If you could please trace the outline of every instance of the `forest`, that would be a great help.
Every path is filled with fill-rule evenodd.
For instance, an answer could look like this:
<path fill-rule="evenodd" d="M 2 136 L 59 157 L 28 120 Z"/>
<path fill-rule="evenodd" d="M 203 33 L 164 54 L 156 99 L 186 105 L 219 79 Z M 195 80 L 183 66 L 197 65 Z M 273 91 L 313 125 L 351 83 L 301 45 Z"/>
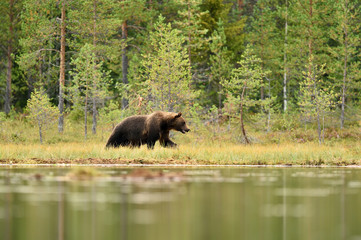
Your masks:
<path fill-rule="evenodd" d="M 78 0 L 2 0 L 0 4 L 0 93 L 0 121 L 2 141 L 11 142 L 22 138 L 16 132 L 9 136 L 4 131 L 5 127 L 12 128 L 15 121 L 28 121 L 38 128 L 41 142 L 44 129 L 52 122 L 58 133 L 70 131 L 70 120 L 80 125 L 74 129 L 87 138 L 90 132 L 96 135 L 102 125 L 107 136 L 115 124 L 125 117 L 136 114 L 148 114 L 156 110 L 182 112 L 193 130 L 217 137 L 223 134 L 233 141 L 244 143 L 258 142 L 259 135 L 267 134 L 269 141 L 279 141 L 276 132 L 292 133 L 292 141 L 302 142 L 310 140 L 321 143 L 327 138 L 350 137 L 360 139 L 361 65 L 361 1 L 338 0 Z M 305 134 L 310 130 L 312 137 Z"/>

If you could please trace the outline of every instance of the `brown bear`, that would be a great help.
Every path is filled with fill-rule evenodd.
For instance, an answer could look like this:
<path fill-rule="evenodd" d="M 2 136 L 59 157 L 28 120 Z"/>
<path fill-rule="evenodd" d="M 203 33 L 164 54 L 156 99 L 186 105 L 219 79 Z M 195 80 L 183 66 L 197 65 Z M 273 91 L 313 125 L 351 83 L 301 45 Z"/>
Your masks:
<path fill-rule="evenodd" d="M 157 140 L 159 140 L 161 145 L 165 147 L 174 147 L 178 145 L 169 139 L 169 131 L 172 130 L 181 131 L 183 134 L 191 130 L 187 126 L 181 112 L 177 113 L 157 111 L 149 115 L 137 115 L 128 117 L 119 123 L 114 129 L 107 142 L 106 147 L 115 147 L 124 146 L 139 147 L 143 144 L 147 144 L 148 148 L 153 148 Z"/>

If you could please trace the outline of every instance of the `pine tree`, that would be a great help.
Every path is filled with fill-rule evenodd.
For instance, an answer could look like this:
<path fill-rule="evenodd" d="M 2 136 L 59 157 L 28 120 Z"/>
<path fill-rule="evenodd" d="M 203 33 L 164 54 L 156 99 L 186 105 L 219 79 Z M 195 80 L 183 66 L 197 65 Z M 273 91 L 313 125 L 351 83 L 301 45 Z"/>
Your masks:
<path fill-rule="evenodd" d="M 83 108 L 84 112 L 84 132 L 85 140 L 87 137 L 87 119 L 89 106 L 93 106 L 92 107 L 93 116 L 97 116 L 97 105 L 100 101 L 104 99 L 107 94 L 107 90 L 109 83 L 109 77 L 107 72 L 102 71 L 102 62 L 96 56 L 96 51 L 93 45 L 89 44 L 85 44 L 81 49 L 79 53 L 78 57 L 72 60 L 72 64 L 75 66 L 73 71 L 71 73 L 74 78 L 72 82 L 72 86 L 69 87 L 69 98 L 73 103 L 75 108 Z M 92 129 L 94 135 L 96 132 L 97 118 L 93 119 L 93 125 Z"/>
<path fill-rule="evenodd" d="M 249 144 L 250 142 L 247 136 L 244 123 L 244 115 L 246 108 L 252 107 L 257 105 L 262 106 L 262 101 L 257 96 L 257 92 L 261 88 L 263 84 L 263 80 L 268 73 L 263 70 L 261 65 L 262 63 L 261 59 L 257 57 L 254 53 L 253 49 L 248 45 L 243 54 L 242 53 L 241 59 L 236 63 L 239 67 L 232 70 L 231 78 L 221 82 L 226 92 L 228 97 L 234 102 L 239 105 L 240 113 L 240 120 L 241 130 L 246 144 Z"/>
<path fill-rule="evenodd" d="M 252 19 L 251 17 L 250 31 L 247 37 L 248 42 L 253 45 L 254 53 L 262 60 L 261 66 L 264 71 L 269 71 L 270 73 L 264 80 L 265 86 L 260 88 L 260 99 L 266 102 L 262 105 L 266 107 L 263 111 L 267 116 L 266 124 L 268 132 L 270 128 L 271 114 L 270 101 L 274 101 L 274 95 L 276 96 L 279 92 L 279 87 L 274 90 L 274 86 L 278 86 L 277 81 L 281 78 L 283 70 L 282 67 L 283 63 L 281 62 L 283 45 L 280 36 L 284 35 L 277 26 L 279 20 L 278 13 L 276 10 L 276 3 L 273 1 L 259 0 L 254 8 L 254 13 Z M 272 92 L 276 90 L 276 93 Z"/>
<path fill-rule="evenodd" d="M 64 99 L 65 77 L 65 58 L 66 28 L 66 0 L 62 0 L 61 4 L 60 33 L 60 56 L 59 83 L 59 103 L 58 107 L 60 112 L 60 115 L 58 123 L 58 130 L 61 134 L 64 130 Z"/>
<path fill-rule="evenodd" d="M 333 10 L 329 1 L 317 0 L 288 0 L 288 27 L 287 50 L 287 73 L 288 99 L 296 100 L 299 86 L 299 82 L 303 79 L 304 66 L 308 66 L 308 71 L 312 72 L 312 66 L 327 64 L 329 64 L 330 60 L 329 56 L 326 54 L 328 41 L 329 27 L 332 22 Z M 312 63 L 308 64 L 311 58 Z M 289 100 L 289 106 L 291 103 Z M 327 67 L 325 70 L 328 71 Z"/>
<path fill-rule="evenodd" d="M 201 23 L 201 18 L 204 13 L 200 8 L 201 0 L 179 0 L 180 4 L 183 9 L 177 12 L 180 16 L 180 21 L 176 21 L 175 25 L 176 24 L 178 28 L 182 33 L 185 37 L 185 40 L 188 52 L 189 62 L 191 66 L 196 70 L 196 63 L 202 61 L 202 57 L 201 50 L 206 44 L 205 34 L 206 34 L 208 30 L 202 28 Z"/>
<path fill-rule="evenodd" d="M 183 47 L 185 40 L 183 36 L 181 36 L 178 30 L 172 29 L 171 25 L 164 22 L 165 18 L 160 15 L 158 21 L 155 25 L 155 31 L 150 33 L 149 39 L 153 51 L 144 56 L 143 64 L 144 68 L 144 77 L 146 80 L 146 92 L 143 93 L 148 95 L 148 101 L 153 108 L 165 111 L 178 111 L 187 107 L 190 101 L 195 97 L 195 93 L 191 88 L 191 77 L 189 69 L 189 60 L 186 48 Z"/>
<path fill-rule="evenodd" d="M 231 60 L 231 54 L 226 45 L 226 38 L 224 30 L 223 22 L 219 19 L 217 30 L 214 31 L 210 39 L 210 48 L 211 52 L 210 61 L 210 70 L 211 74 L 210 79 L 210 86 L 213 91 L 218 94 L 218 109 L 221 109 L 222 105 L 222 92 L 221 86 L 222 88 L 221 82 L 229 78 L 232 67 Z"/>
<path fill-rule="evenodd" d="M 46 94 L 42 88 L 38 89 L 40 90 L 35 89 L 27 103 L 27 112 L 28 110 L 30 120 L 37 124 L 39 132 L 40 143 L 43 143 L 43 133 L 47 127 L 48 127 L 55 121 L 59 114 L 59 112 L 57 108 L 51 105 L 49 97 Z"/>
<path fill-rule="evenodd" d="M 324 126 L 321 126 L 321 119 L 324 124 L 324 119 L 326 114 L 334 109 L 337 104 L 337 94 L 334 92 L 333 87 L 328 86 L 324 82 L 321 77 L 324 73 L 324 66 L 319 67 L 314 65 L 313 56 L 311 55 L 308 65 L 306 66 L 307 70 L 303 72 L 304 76 L 303 80 L 300 84 L 300 91 L 299 104 L 304 115 L 312 119 L 316 119 L 317 123 L 317 129 L 319 141 L 320 145 L 322 142 L 322 132 L 324 132 Z M 311 69 L 311 72 L 308 70 Z"/>
<path fill-rule="evenodd" d="M 332 60 L 330 64 L 331 75 L 335 82 L 336 86 L 340 89 L 341 95 L 341 104 L 340 125 L 340 129 L 344 128 L 345 118 L 345 112 L 347 99 L 352 90 L 359 91 L 361 87 L 356 84 L 356 80 L 361 79 L 360 68 L 360 59 L 361 55 L 358 50 L 361 46 L 360 39 L 361 35 L 361 31 L 359 23 L 359 20 L 361 16 L 361 9 L 355 2 L 347 0 L 340 0 L 335 2 L 334 3 L 335 12 L 334 19 L 334 23 L 331 28 L 330 37 L 336 44 L 329 47 L 329 51 L 332 57 Z"/>
<path fill-rule="evenodd" d="M 21 68 L 26 74 L 28 78 L 28 82 L 30 89 L 40 85 L 50 88 L 53 84 L 53 79 L 54 72 L 58 75 L 59 97 L 59 103 L 58 107 L 60 112 L 58 126 L 58 131 L 63 133 L 63 114 L 64 108 L 63 91 L 65 83 L 65 62 L 66 14 L 66 10 L 69 6 L 66 0 L 60 2 L 50 1 L 24 0 L 24 9 L 22 13 L 22 36 L 19 41 L 21 46 L 22 52 L 18 62 Z M 53 68 L 54 64 L 60 68 Z M 60 24 L 58 21 L 58 16 L 60 16 Z"/>
<path fill-rule="evenodd" d="M 20 13 L 22 5 L 22 0 L 10 0 L 8 1 L 0 1 L 0 33 L 1 31 L 0 40 L 0 53 L 4 52 L 6 56 L 6 80 L 4 109 L 6 114 L 10 114 L 9 113 L 11 109 L 12 91 L 12 73 L 14 58 L 14 53 L 16 52 L 18 43 L 19 27 Z"/>
<path fill-rule="evenodd" d="M 154 13 L 154 11 L 150 9 L 147 9 L 147 0 L 123 0 L 118 2 L 117 8 L 122 10 L 116 13 L 115 12 L 115 17 L 120 20 L 121 24 L 121 42 L 115 44 L 120 46 L 120 51 L 115 51 L 113 53 L 112 60 L 112 64 L 116 65 L 111 69 L 115 72 L 121 74 L 122 86 L 126 88 L 129 83 L 129 79 L 128 75 L 129 69 L 129 59 L 128 55 L 132 56 L 134 60 L 137 54 L 138 48 L 136 51 L 132 51 L 131 46 L 137 44 L 137 38 L 141 39 L 142 34 L 138 33 L 144 31 L 143 28 L 142 23 L 147 22 L 151 22 L 151 19 Z M 126 96 L 127 94 L 125 91 L 122 95 L 122 109 L 127 108 L 129 104 L 129 100 Z M 119 52 L 122 54 L 119 57 Z"/>
<path fill-rule="evenodd" d="M 112 13 L 112 9 L 116 8 L 117 6 L 113 0 L 80 0 L 75 3 L 74 8 L 69 13 L 69 17 L 71 18 L 71 22 L 69 25 L 69 29 L 74 32 L 75 40 L 71 43 L 73 48 L 79 51 L 79 49 L 88 44 L 93 45 L 92 50 L 96 56 L 94 59 L 96 61 L 100 60 L 105 61 L 108 57 L 108 53 L 114 51 L 111 44 L 111 36 L 115 34 L 117 29 L 121 24 L 120 19 L 116 18 L 115 14 Z M 95 135 L 97 124 L 97 102 L 96 95 L 91 94 L 91 99 L 88 100 L 92 102 L 92 116 L 93 122 L 92 131 Z M 97 63 L 93 63 L 94 68 L 98 67 Z M 97 80 L 94 80 L 92 84 L 97 84 Z M 99 70 L 95 69 L 92 71 L 96 72 Z"/>

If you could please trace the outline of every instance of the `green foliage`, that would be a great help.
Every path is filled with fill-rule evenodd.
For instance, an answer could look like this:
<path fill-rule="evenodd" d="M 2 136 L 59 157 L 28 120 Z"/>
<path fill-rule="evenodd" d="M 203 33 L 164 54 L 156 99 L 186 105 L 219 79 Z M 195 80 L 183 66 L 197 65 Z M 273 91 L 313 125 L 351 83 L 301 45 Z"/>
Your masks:
<path fill-rule="evenodd" d="M 22 33 L 19 41 L 22 51 L 18 59 L 19 68 L 24 71 L 28 77 L 28 84 L 32 86 L 38 85 L 44 87 L 54 83 L 58 74 L 58 70 L 52 67 L 56 60 L 57 50 L 54 48 L 56 39 L 58 37 L 59 27 L 57 20 L 57 14 L 59 14 L 59 10 L 55 1 L 24 0 L 23 9 L 21 16 L 21 25 Z"/>
<path fill-rule="evenodd" d="M 360 86 L 361 73 L 360 69 L 361 63 L 360 59 L 361 55 L 359 49 L 361 45 L 360 39 L 361 35 L 361 30 L 359 20 L 361 17 L 361 9 L 360 5 L 353 1 L 345 0 L 340 0 L 338 1 L 332 2 L 335 10 L 334 21 L 330 29 L 330 39 L 333 44 L 328 47 L 328 51 L 332 60 L 329 64 L 330 79 L 336 87 L 336 91 L 339 90 L 344 93 L 345 100 L 349 103 L 352 99 L 356 99 L 360 97 L 359 92 Z"/>
<path fill-rule="evenodd" d="M 282 92 L 281 84 L 277 84 L 277 80 L 282 78 L 284 66 L 283 56 L 284 50 L 284 29 L 279 27 L 280 21 L 279 12 L 275 10 L 277 4 L 275 1 L 259 0 L 255 6 L 254 11 L 249 28 L 249 32 L 247 35 L 247 42 L 253 46 L 254 52 L 262 61 L 262 67 L 269 72 L 268 78 L 270 82 L 270 95 L 276 95 Z M 268 92 L 267 90 L 265 89 L 264 92 Z M 265 88 L 268 88 L 266 84 Z"/>
<path fill-rule="evenodd" d="M 185 37 L 185 43 L 188 50 L 188 55 L 191 65 L 193 71 L 197 71 L 197 67 L 204 59 L 204 49 L 207 45 L 207 39 L 204 37 L 208 30 L 203 28 L 201 24 L 201 19 L 205 12 L 202 12 L 200 8 L 201 0 L 180 0 L 181 9 L 178 13 L 180 17 L 180 21 L 176 21 L 176 25 Z"/>
<path fill-rule="evenodd" d="M 245 36 L 244 32 L 245 22 L 246 18 L 242 18 L 240 14 L 233 15 L 231 14 L 232 8 L 232 3 L 225 3 L 225 1 L 219 0 L 205 0 L 202 4 L 201 9 L 204 13 L 202 16 L 202 23 L 205 29 L 208 29 L 207 35 L 210 36 L 218 27 L 218 23 L 220 19 L 225 25 L 225 32 L 227 39 L 227 48 L 234 53 L 234 57 L 233 62 L 236 62 L 238 60 L 237 56 L 243 52 L 244 48 L 244 44 Z"/>
<path fill-rule="evenodd" d="M 81 49 L 79 53 L 78 57 L 72 60 L 72 64 L 75 66 L 74 69 L 71 73 L 74 78 L 72 84 L 68 89 L 69 93 L 69 99 L 73 102 L 75 106 L 82 106 L 86 107 L 91 104 L 91 99 L 93 99 L 98 103 L 102 101 L 107 95 L 108 86 L 109 82 L 109 73 L 102 70 L 103 62 L 98 60 L 95 54 L 94 47 L 89 44 L 85 44 Z"/>
<path fill-rule="evenodd" d="M 187 51 L 183 46 L 184 42 L 184 37 L 180 35 L 178 30 L 172 29 L 171 25 L 164 22 L 165 18 L 160 15 L 158 21 L 155 25 L 155 32 L 150 33 L 150 44 L 152 48 L 152 52 L 144 56 L 143 64 L 144 68 L 144 78 L 146 79 L 144 96 L 148 96 L 148 101 L 153 109 L 158 109 L 166 111 L 179 111 L 185 109 L 191 100 L 195 98 L 196 94 L 191 88 L 191 78 L 189 61 Z"/>
<path fill-rule="evenodd" d="M 308 67 L 313 70 L 310 72 L 303 72 L 304 76 L 304 80 L 300 84 L 300 91 L 299 104 L 303 113 L 307 117 L 314 119 L 319 115 L 324 115 L 328 112 L 333 111 L 338 103 L 337 99 L 339 96 L 339 94 L 335 93 L 332 86 L 328 86 L 324 84 L 321 77 L 324 73 L 324 66 L 318 67 L 317 65 L 313 66 L 313 65 Z M 308 65 L 312 64 L 311 59 Z"/>
<path fill-rule="evenodd" d="M 249 45 L 245 51 L 241 58 L 237 63 L 238 67 L 232 70 L 231 77 L 230 79 L 226 79 L 223 81 L 221 83 L 228 97 L 232 97 L 232 101 L 238 102 L 240 105 L 242 101 L 242 104 L 247 108 L 254 107 L 261 104 L 261 100 L 259 97 L 259 90 L 263 84 L 263 80 L 268 73 L 268 71 L 264 71 L 261 66 L 262 61 L 254 53 L 251 47 Z"/>
<path fill-rule="evenodd" d="M 39 89 L 41 90 L 34 90 L 27 104 L 27 112 L 29 113 L 28 117 L 33 123 L 37 125 L 39 130 L 40 142 L 42 143 L 43 141 L 42 134 L 45 129 L 53 124 L 56 119 L 58 118 L 59 114 L 59 112 L 57 108 L 51 105 L 49 97 L 45 94 L 43 89 Z"/>
<path fill-rule="evenodd" d="M 263 70 L 261 63 L 262 63 L 261 59 L 256 56 L 250 46 L 247 46 L 244 53 L 241 57 L 241 60 L 238 61 L 238 68 L 232 70 L 231 78 L 221 82 L 222 86 L 223 86 L 227 96 L 230 105 L 239 105 L 240 113 L 240 120 L 241 130 L 246 144 L 250 143 L 245 131 L 244 122 L 244 113 L 246 109 L 255 108 L 256 112 L 258 106 L 261 106 L 260 110 L 271 103 L 271 101 L 265 101 L 257 97 L 259 90 L 263 85 L 263 80 L 269 72 Z M 225 107 L 225 111 L 229 110 L 229 107 Z"/>
<path fill-rule="evenodd" d="M 74 72 L 70 72 L 74 78 L 72 84 L 68 89 L 68 96 L 74 105 L 74 108 L 80 108 L 84 110 L 84 121 L 85 139 L 87 136 L 87 118 L 88 110 L 89 106 L 92 106 L 93 118 L 93 133 L 97 132 L 96 131 L 96 122 L 97 106 L 104 101 L 105 97 L 107 96 L 109 83 L 109 73 L 102 69 L 103 62 L 98 60 L 95 51 L 95 47 L 89 44 L 85 44 L 81 49 L 79 53 L 78 57 L 72 60 L 72 64 L 74 64 Z"/>
<path fill-rule="evenodd" d="M 53 104 L 57 104 L 59 97 L 59 67 L 61 8 L 65 2 L 65 86 L 68 90 L 66 118 L 73 119 L 72 124 L 89 115 L 84 111 L 93 113 L 93 124 L 97 117 L 97 108 L 104 119 L 105 129 L 116 122 L 117 115 L 123 117 L 135 114 L 147 114 L 155 110 L 188 112 L 198 129 L 202 131 L 208 127 L 217 106 L 229 127 L 234 131 L 241 118 L 241 103 L 244 108 L 244 123 L 257 131 L 267 126 L 267 130 L 285 129 L 289 131 L 299 126 L 308 114 L 307 121 L 318 117 L 314 114 L 315 99 L 302 102 L 299 96 L 306 98 L 311 84 L 308 73 L 317 78 L 317 92 L 321 98 L 327 98 L 332 86 L 333 93 L 341 93 L 342 103 L 320 106 L 320 115 L 317 124 L 322 122 L 322 116 L 345 119 L 345 126 L 349 128 L 359 123 L 358 108 L 361 100 L 360 41 L 361 32 L 359 21 L 361 14 L 360 3 L 348 0 L 294 0 L 280 1 L 274 0 L 242 1 L 208 0 L 172 0 L 158 1 L 136 0 L 84 0 L 74 1 L 16 0 L 13 11 L 8 1 L 0 2 L 0 94 L 4 96 L 7 76 L 9 45 L 13 46 L 10 58 L 12 63 L 11 108 L 10 118 L 16 121 L 20 118 L 32 90 L 42 86 Z M 245 51 L 245 43 L 249 44 L 260 61 L 245 63 L 245 56 L 250 55 L 249 50 Z M 288 113 L 280 119 L 277 115 L 286 101 Z M 126 109 L 117 109 L 122 99 L 127 99 L 130 103 Z M 253 76 L 248 76 L 242 69 L 249 69 Z M 11 11 L 15 13 L 12 26 L 10 18 Z M 220 132 L 229 134 L 234 132 L 221 129 Z M 328 127 L 336 127 L 330 119 Z M 123 76 L 123 68 L 127 69 L 127 75 Z M 53 142 L 65 140 L 60 137 Z M 12 136 L 23 136 L 18 132 Z M 9 27 L 14 27 L 12 35 Z M 5 100 L 0 99 L 2 107 Z M 312 63 L 308 64 L 312 55 Z"/>
<path fill-rule="evenodd" d="M 324 84 L 321 77 L 324 73 L 324 66 L 319 67 L 313 63 L 312 55 L 311 55 L 308 66 L 309 71 L 303 72 L 304 76 L 304 80 L 300 84 L 300 94 L 299 103 L 302 111 L 306 118 L 317 119 L 318 128 L 319 142 L 320 144 L 322 140 L 321 135 L 321 119 L 323 119 L 323 123 L 326 114 L 334 110 L 338 103 L 337 99 L 339 96 L 339 94 L 335 93 L 332 87 Z"/>
<path fill-rule="evenodd" d="M 100 122 L 101 123 L 109 124 L 113 127 L 120 122 L 120 119 L 122 119 L 123 113 L 124 112 L 121 108 L 120 104 L 113 101 L 111 101 L 108 106 L 105 107 L 99 110 Z"/>
<path fill-rule="evenodd" d="M 218 107 L 221 108 L 222 99 L 221 92 L 221 82 L 229 78 L 232 67 L 231 60 L 232 53 L 228 49 L 226 45 L 226 38 L 224 30 L 223 22 L 219 19 L 217 30 L 214 31 L 210 39 L 210 44 L 209 44 L 211 52 L 210 61 L 211 70 L 210 68 L 211 75 L 210 78 L 210 87 L 218 96 Z"/>
<path fill-rule="evenodd" d="M 77 1 L 72 1 L 67 13 L 69 19 L 67 28 L 74 33 L 70 39 L 69 37 L 71 47 L 76 50 L 79 51 L 86 43 L 94 45 L 94 50 L 99 58 L 103 60 L 108 58 L 106 57 L 112 54 L 114 51 L 113 44 L 116 48 L 120 42 L 110 37 L 116 33 L 117 29 L 121 23 L 121 19 L 113 13 L 113 9 L 120 7 L 114 0 L 79 0 Z"/>

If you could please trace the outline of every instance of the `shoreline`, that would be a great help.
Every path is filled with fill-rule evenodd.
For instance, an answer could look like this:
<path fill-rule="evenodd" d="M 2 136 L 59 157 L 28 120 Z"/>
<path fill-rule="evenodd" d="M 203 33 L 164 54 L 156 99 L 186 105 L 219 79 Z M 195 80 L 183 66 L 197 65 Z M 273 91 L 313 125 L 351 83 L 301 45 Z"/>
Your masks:
<path fill-rule="evenodd" d="M 107 168 L 116 167 L 114 168 L 123 167 L 127 168 L 138 167 L 146 167 L 169 168 L 193 168 L 191 167 L 198 168 L 196 167 L 203 168 L 250 168 L 357 168 L 361 169 L 361 165 L 350 164 L 348 165 L 329 165 L 325 164 L 319 165 L 281 164 L 258 164 L 260 165 L 254 164 L 207 164 L 162 164 L 156 163 L 150 164 L 128 163 L 116 163 L 110 164 L 92 163 L 0 163 L 0 167 L 65 167 L 100 167 Z"/>

